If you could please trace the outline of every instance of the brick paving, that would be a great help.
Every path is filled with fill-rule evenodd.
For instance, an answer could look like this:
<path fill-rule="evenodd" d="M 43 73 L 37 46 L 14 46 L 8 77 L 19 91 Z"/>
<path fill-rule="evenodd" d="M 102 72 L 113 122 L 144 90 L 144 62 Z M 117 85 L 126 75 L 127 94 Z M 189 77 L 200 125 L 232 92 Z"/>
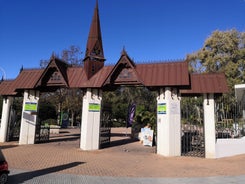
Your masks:
<path fill-rule="evenodd" d="M 106 178 L 110 177 L 125 178 L 166 178 L 183 178 L 214 177 L 231 176 L 239 178 L 239 181 L 241 176 L 243 182 L 245 179 L 245 155 L 241 155 L 229 158 L 215 159 L 211 159 L 184 157 L 165 157 L 155 154 L 155 147 L 145 147 L 138 142 L 140 141 L 133 142 L 125 133 L 130 130 L 123 129 L 113 129 L 112 146 L 101 150 L 91 151 L 84 151 L 79 148 L 80 134 L 80 129 L 63 129 L 59 135 L 53 135 L 50 143 L 30 145 L 19 145 L 15 142 L 5 143 L 0 143 L 1 148 L 9 164 L 10 169 L 13 173 L 22 171 L 29 172 L 34 176 L 38 175 L 38 176 L 50 174 L 56 175 L 57 174 L 68 175 L 82 177 L 86 176 L 86 180 L 91 177 L 99 177 Z"/>

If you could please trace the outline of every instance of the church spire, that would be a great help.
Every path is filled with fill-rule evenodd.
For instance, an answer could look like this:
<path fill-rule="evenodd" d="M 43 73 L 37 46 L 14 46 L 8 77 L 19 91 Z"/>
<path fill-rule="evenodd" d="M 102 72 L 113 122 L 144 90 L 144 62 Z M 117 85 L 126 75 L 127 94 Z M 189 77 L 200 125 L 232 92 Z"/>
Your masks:
<path fill-rule="evenodd" d="M 102 40 L 100 24 L 99 12 L 98 5 L 98 0 L 97 0 L 91 24 L 87 42 L 86 51 L 84 61 L 84 67 L 87 74 L 88 79 L 92 76 L 104 66 L 104 62 L 105 60 L 103 50 Z"/>

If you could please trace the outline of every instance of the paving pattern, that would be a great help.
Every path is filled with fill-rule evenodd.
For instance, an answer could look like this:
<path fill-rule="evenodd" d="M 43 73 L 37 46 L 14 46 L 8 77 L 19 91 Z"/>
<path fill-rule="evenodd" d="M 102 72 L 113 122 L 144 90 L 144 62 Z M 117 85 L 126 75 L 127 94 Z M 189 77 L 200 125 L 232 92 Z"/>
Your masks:
<path fill-rule="evenodd" d="M 53 135 L 49 143 L 30 145 L 19 145 L 15 142 L 5 143 L 0 144 L 2 150 L 9 164 L 11 172 L 9 179 L 9 183 L 177 183 L 207 183 L 245 183 L 245 155 L 241 155 L 234 157 L 218 159 L 211 159 L 184 157 L 174 157 L 168 158 L 155 154 L 155 147 L 145 147 L 138 141 L 133 141 L 129 138 L 127 129 L 114 129 L 113 132 L 111 147 L 100 150 L 92 151 L 84 151 L 79 148 L 80 136 L 80 129 L 65 129 L 58 135 Z"/>

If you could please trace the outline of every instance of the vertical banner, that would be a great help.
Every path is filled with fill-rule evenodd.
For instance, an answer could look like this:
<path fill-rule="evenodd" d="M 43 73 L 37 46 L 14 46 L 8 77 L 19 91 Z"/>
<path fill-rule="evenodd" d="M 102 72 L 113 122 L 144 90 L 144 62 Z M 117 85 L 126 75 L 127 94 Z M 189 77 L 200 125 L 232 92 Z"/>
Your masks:
<path fill-rule="evenodd" d="M 136 108 L 136 104 L 133 103 L 132 105 L 129 105 L 128 109 L 127 124 L 127 128 L 132 126 L 135 114 Z"/>

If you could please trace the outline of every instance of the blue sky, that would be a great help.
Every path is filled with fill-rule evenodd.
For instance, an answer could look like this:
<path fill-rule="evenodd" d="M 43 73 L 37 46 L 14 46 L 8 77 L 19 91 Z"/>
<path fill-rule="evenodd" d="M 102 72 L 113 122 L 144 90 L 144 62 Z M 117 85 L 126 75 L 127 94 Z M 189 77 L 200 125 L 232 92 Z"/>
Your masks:
<path fill-rule="evenodd" d="M 121 50 L 125 47 L 130 57 L 137 62 L 159 61 L 185 59 L 186 55 L 194 52 L 201 48 L 206 38 L 215 30 L 219 30 L 223 31 L 235 28 L 239 31 L 245 31 L 245 0 L 136 0 L 99 0 L 99 9 L 102 33 L 104 52 L 107 64 L 116 63 L 120 56 Z M 83 52 L 86 46 L 87 38 L 94 9 L 96 0 L 0 0 L 0 78 L 3 74 L 8 79 L 15 78 L 18 74 L 21 67 L 28 68 L 38 68 L 41 59 L 49 59 L 52 53 L 60 54 L 62 50 L 66 49 L 73 45 L 79 46 Z"/>

